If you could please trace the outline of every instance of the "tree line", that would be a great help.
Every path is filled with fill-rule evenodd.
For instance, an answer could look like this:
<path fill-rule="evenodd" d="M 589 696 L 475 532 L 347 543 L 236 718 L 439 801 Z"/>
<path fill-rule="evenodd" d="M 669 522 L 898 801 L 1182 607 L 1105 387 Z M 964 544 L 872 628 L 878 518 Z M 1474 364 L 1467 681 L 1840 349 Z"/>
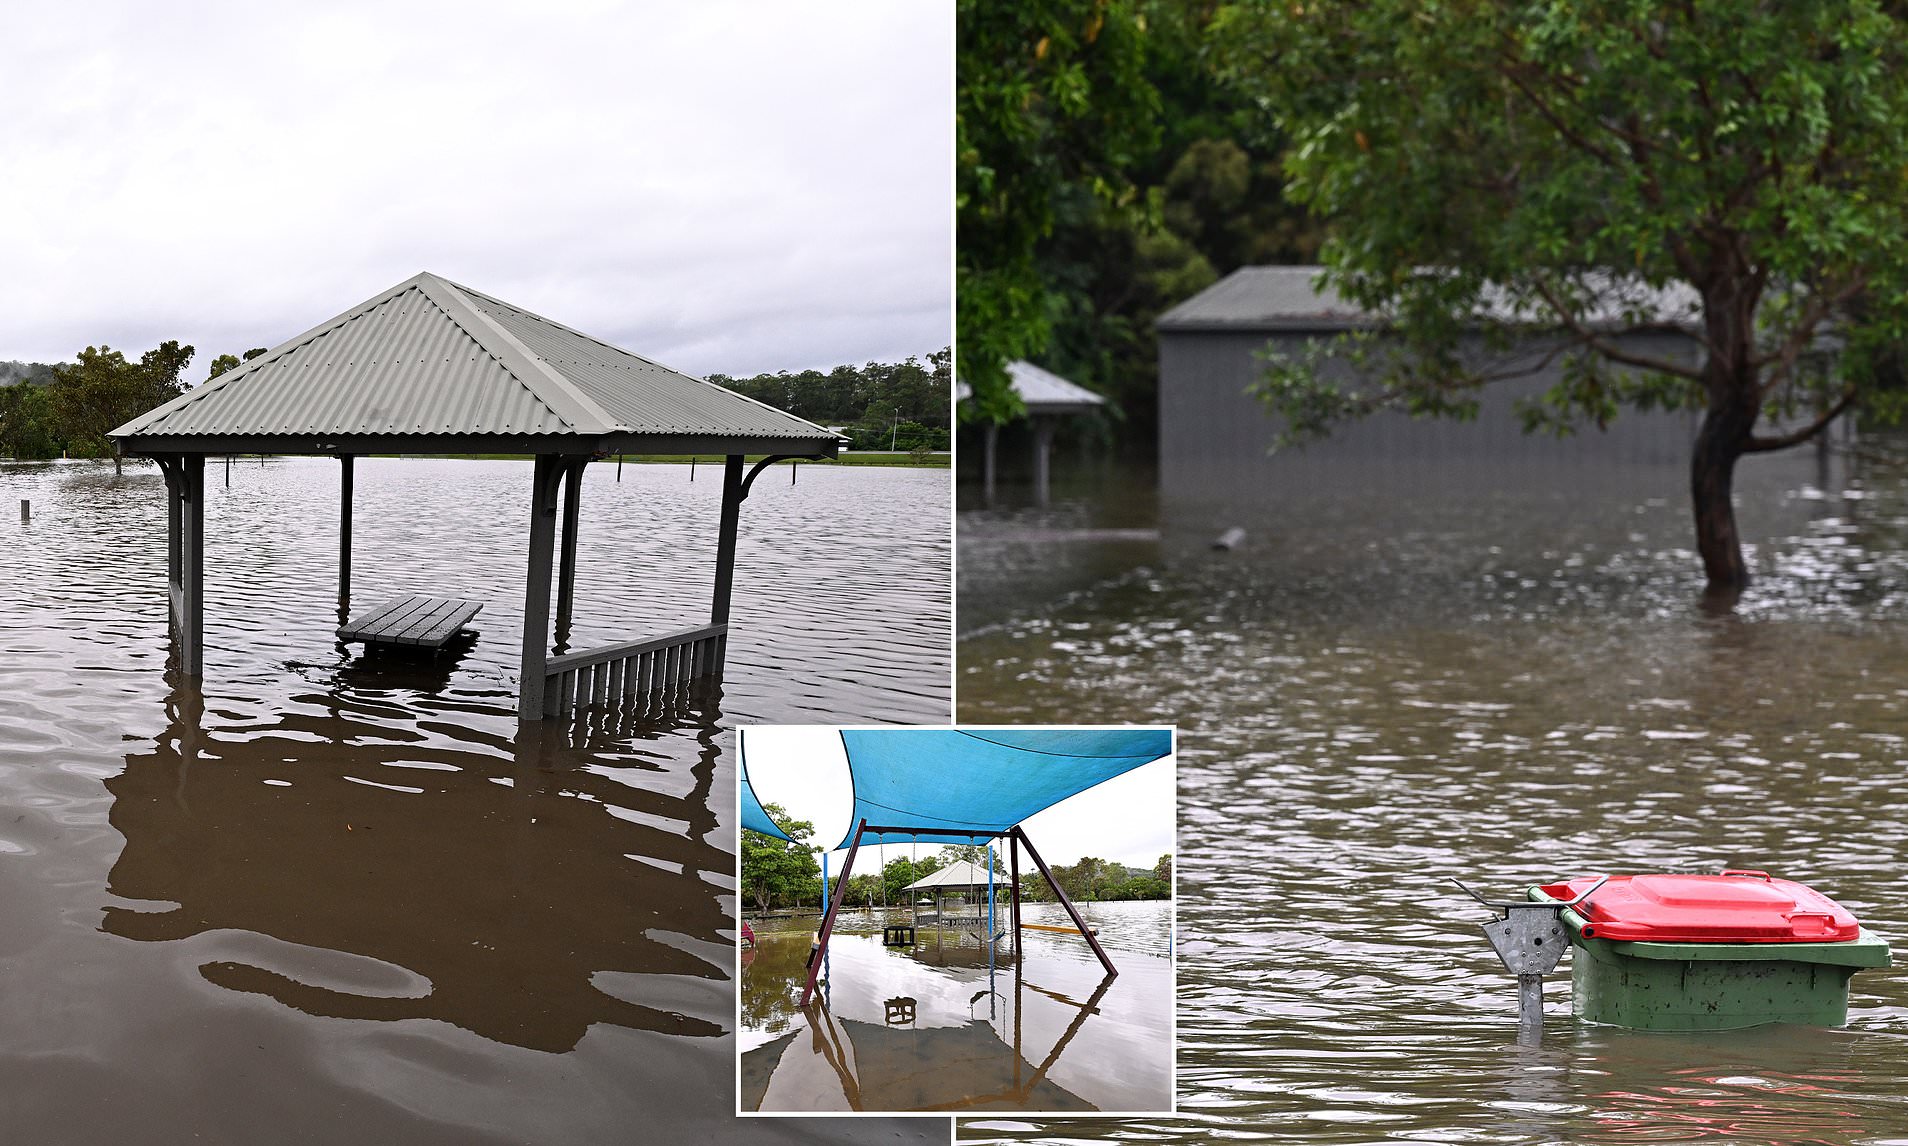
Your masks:
<path fill-rule="evenodd" d="M 167 341 L 134 359 L 109 346 L 87 347 L 70 363 L 0 362 L 0 455 L 23 459 L 116 456 L 107 432 L 188 389 L 184 374 L 196 353 L 193 346 Z M 930 353 L 925 363 L 912 356 L 899 363 L 878 363 L 738 378 L 717 374 L 707 380 L 820 424 L 847 426 L 857 449 L 947 450 L 951 396 L 950 349 Z M 211 362 L 207 382 L 266 352 L 264 347 L 237 354 L 221 354 Z"/>
<path fill-rule="evenodd" d="M 841 365 L 827 371 L 780 372 L 741 378 L 712 373 L 707 380 L 817 424 L 843 427 L 857 450 L 945 450 L 949 448 L 951 397 L 951 347 L 930 353 L 925 363 L 912 355 L 900 363 L 870 362 L 860 367 Z"/>
<path fill-rule="evenodd" d="M 822 903 L 822 875 L 815 845 L 811 844 L 814 826 L 806 821 L 788 821 L 783 807 L 772 803 L 763 807 L 792 839 L 793 843 L 746 830 L 742 834 L 742 895 L 758 911 L 781 909 L 819 909 Z M 1092 857 L 1052 868 L 1054 877 L 1070 899 L 1080 902 L 1171 898 L 1172 888 L 1172 856 L 1163 854 L 1152 868 L 1135 868 Z M 845 907 L 906 906 L 910 900 L 909 885 L 962 860 L 986 869 L 986 847 L 975 845 L 944 845 L 931 855 L 899 857 L 886 862 L 877 873 L 851 874 L 842 896 Z M 1031 901 L 1052 901 L 1054 896 L 1030 862 L 1020 871 L 1022 898 Z M 1008 870 L 1003 850 L 996 846 L 992 860 L 1000 892 L 1005 893 Z"/>

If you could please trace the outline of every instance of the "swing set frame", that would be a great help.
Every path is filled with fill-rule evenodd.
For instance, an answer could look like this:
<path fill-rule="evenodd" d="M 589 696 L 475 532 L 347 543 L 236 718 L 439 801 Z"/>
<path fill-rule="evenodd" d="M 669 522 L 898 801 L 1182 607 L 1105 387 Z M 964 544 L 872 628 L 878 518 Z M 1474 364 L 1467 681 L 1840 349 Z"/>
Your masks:
<path fill-rule="evenodd" d="M 910 826 L 872 825 L 864 818 L 857 823 L 846 858 L 836 879 L 820 931 L 818 947 L 810 964 L 800 1002 L 804 1008 L 808 1005 L 821 972 L 834 925 L 863 836 L 869 834 L 913 835 L 916 840 L 923 833 L 938 836 L 961 835 L 975 842 L 1007 839 L 1010 862 L 1011 916 L 1014 933 L 1014 959 L 1017 966 L 1022 958 L 1018 849 L 1024 846 L 1042 876 L 1104 968 L 1109 979 L 1117 975 L 1118 971 L 1077 909 L 1066 895 L 1025 832 L 1017 825 L 1005 831 L 973 832 L 951 831 L 941 826 Z"/>

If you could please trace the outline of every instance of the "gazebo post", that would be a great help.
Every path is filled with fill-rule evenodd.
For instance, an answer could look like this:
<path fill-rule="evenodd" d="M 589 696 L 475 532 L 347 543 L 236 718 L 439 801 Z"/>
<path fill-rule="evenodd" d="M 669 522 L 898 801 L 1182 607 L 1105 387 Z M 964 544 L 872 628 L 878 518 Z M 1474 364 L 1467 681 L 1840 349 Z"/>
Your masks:
<path fill-rule="evenodd" d="M 171 455 L 159 459 L 168 486 L 168 551 L 169 627 L 178 657 L 178 667 L 181 675 L 195 679 L 202 674 L 204 491 L 204 453 Z"/>
<path fill-rule="evenodd" d="M 848 855 L 836 880 L 834 890 L 820 930 L 818 945 L 808 969 L 808 974 L 800 1002 L 800 1006 L 807 1006 L 824 961 L 837 912 L 843 898 L 863 834 L 867 828 L 867 822 L 864 818 L 858 823 Z"/>
<path fill-rule="evenodd" d="M 995 496 L 996 453 L 999 429 L 998 423 L 989 421 L 983 429 L 983 505 L 991 507 Z"/>
<path fill-rule="evenodd" d="M 712 624 L 725 624 L 729 617 L 739 518 L 739 507 L 743 498 L 742 486 L 744 455 L 731 454 L 726 456 L 725 462 L 711 620 Z"/>
<path fill-rule="evenodd" d="M 1085 922 L 1052 875 L 1044 861 L 1021 828 L 1017 826 L 1012 830 L 1015 837 L 1028 848 L 1029 854 L 1061 903 L 1065 907 L 1079 932 L 1087 942 L 1106 970 L 1109 977 L 1116 976 L 1118 972 Z"/>
<path fill-rule="evenodd" d="M 338 608 L 341 625 L 348 620 L 350 596 L 352 546 L 352 520 L 355 456 L 350 454 L 341 454 L 340 529 Z"/>
<path fill-rule="evenodd" d="M 585 456 L 564 459 L 563 527 L 559 566 L 555 631 L 556 648 L 559 653 L 567 651 L 571 625 L 575 579 L 577 536 L 580 512 L 580 490 L 583 471 L 590 459 Z"/>
<path fill-rule="evenodd" d="M 557 508 L 557 487 L 562 465 L 559 455 L 539 454 L 535 460 L 520 678 L 519 721 L 543 719 L 549 625 L 551 569 Z"/>
<path fill-rule="evenodd" d="M 1032 419 L 1034 432 L 1034 499 L 1037 506 L 1044 507 L 1048 504 L 1050 495 L 1049 482 L 1051 452 L 1056 427 L 1052 418 L 1036 416 Z"/>

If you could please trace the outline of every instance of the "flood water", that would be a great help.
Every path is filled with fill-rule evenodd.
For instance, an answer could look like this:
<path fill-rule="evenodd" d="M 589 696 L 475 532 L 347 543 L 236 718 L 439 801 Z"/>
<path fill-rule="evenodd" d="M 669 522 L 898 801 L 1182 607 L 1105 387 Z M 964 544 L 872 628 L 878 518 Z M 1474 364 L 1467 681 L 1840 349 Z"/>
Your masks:
<path fill-rule="evenodd" d="M 799 1006 L 816 915 L 758 922 L 755 951 L 745 952 L 742 979 L 742 1096 L 744 1109 L 770 1111 L 862 1110 L 971 1111 L 1158 1111 L 1170 1108 L 1172 1057 L 1171 905 L 1168 901 L 1078 904 L 1119 973 L 1110 977 L 1079 936 L 1024 930 L 1025 955 L 1016 965 L 1008 939 L 990 953 L 975 934 L 921 927 L 914 946 L 883 947 L 881 913 L 844 913 L 829 943 L 823 980 L 808 1008 Z M 1071 926 L 1059 904 L 1023 904 L 1024 923 Z M 907 923 L 906 910 L 891 910 L 885 919 Z"/>
<path fill-rule="evenodd" d="M 1601 871 L 1761 869 L 1817 886 L 1908 953 L 1908 782 L 1908 483 L 1898 469 L 1836 463 L 1825 476 L 1807 453 L 1744 462 L 1739 511 L 1760 580 L 1732 614 L 1703 610 L 1680 469 L 1360 475 L 1204 503 L 1156 497 L 1111 475 L 1044 510 L 1008 507 L 961 513 L 958 718 L 970 721 L 1175 721 L 1180 727 L 1180 1118 L 1065 1124 L 1029 1119 L 964 1124 L 962 1137 L 983 1140 L 1853 1143 L 1908 1142 L 1908 975 L 1901 967 L 1855 974 L 1846 1029 L 1776 1027 L 1719 1035 L 1653 1034 L 1580 1024 L 1569 1016 L 1568 963 L 1547 980 L 1547 1036 L 1541 1049 L 1515 1046 L 1515 988 L 1477 929 L 1487 913 L 1443 880 L 1452 875 L 1509 899 L 1530 882 Z M 1067 531 L 1147 523 L 1161 528 L 1155 543 L 1069 541 Z M 1249 531 L 1240 550 L 1214 553 L 1208 541 L 1233 524 Z"/>
<path fill-rule="evenodd" d="M 354 601 L 421 591 L 483 600 L 474 646 L 433 662 L 368 661 L 335 643 L 337 464 L 326 459 L 257 459 L 208 468 L 205 668 L 201 687 L 167 678 L 164 497 L 156 472 L 96 463 L 0 467 L 0 1024 L 0 1142 L 261 1142 L 944 1141 L 944 1122 L 734 1122 L 734 724 L 757 721 L 944 721 L 947 710 L 947 474 L 805 466 L 792 487 L 781 469 L 763 475 L 743 509 L 725 694 L 608 726 L 519 725 L 515 714 L 530 463 L 360 459 L 356 479 Z M 720 488 L 710 469 L 592 466 L 584 486 L 574 648 L 662 633 L 706 619 Z"/>

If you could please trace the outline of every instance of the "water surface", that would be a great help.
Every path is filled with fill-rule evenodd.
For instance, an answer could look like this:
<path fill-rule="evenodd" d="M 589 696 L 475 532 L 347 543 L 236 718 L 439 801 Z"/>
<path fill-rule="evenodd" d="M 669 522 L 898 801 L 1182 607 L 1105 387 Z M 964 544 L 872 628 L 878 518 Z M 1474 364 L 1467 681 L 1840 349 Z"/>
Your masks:
<path fill-rule="evenodd" d="M 1908 850 L 1908 481 L 1883 466 L 1818 468 L 1807 454 L 1745 462 L 1740 511 L 1760 582 L 1731 614 L 1704 610 L 1678 468 L 1543 473 L 1542 468 L 1334 475 L 1212 503 L 1160 505 L 1157 544 L 1082 554 L 1079 541 L 1029 540 L 1032 526 L 1127 525 L 1146 494 L 1117 484 L 1044 512 L 1010 508 L 961 514 L 960 720 L 1176 722 L 1180 727 L 1180 1119 L 1108 1123 L 987 1120 L 964 1124 L 964 1138 L 1020 1140 L 1423 1142 L 1889 1142 L 1908 1138 L 1908 984 L 1901 969 L 1857 973 L 1846 1029 L 1771 1028 L 1724 1035 L 1645 1034 L 1579 1024 L 1568 1016 L 1567 966 L 1549 981 L 1547 1043 L 1538 1050 L 1515 1046 L 1515 990 L 1476 928 L 1485 914 L 1442 880 L 1450 874 L 1508 896 L 1529 882 L 1589 872 L 1758 868 L 1816 885 L 1908 950 L 1901 858 Z M 1238 552 L 1211 552 L 1208 540 L 1232 524 L 1249 531 Z M 1047 581 L 991 571 L 1047 568 Z"/>
<path fill-rule="evenodd" d="M 456 655 L 417 663 L 367 658 L 335 644 L 337 464 L 320 459 L 254 461 L 208 466 L 205 669 L 201 686 L 167 677 L 164 488 L 156 472 L 94 463 L 1 468 L 0 667 L 0 1138 L 7 1141 L 490 1142 L 940 1140 L 939 1124 L 735 1123 L 733 1112 L 734 724 L 759 720 L 938 721 L 946 718 L 947 474 L 804 466 L 795 485 L 766 474 L 743 509 L 726 691 L 718 698 L 585 725 L 519 725 L 515 714 L 529 463 L 366 459 L 358 462 L 354 597 L 360 604 L 418 590 L 483 600 L 476 640 Z M 585 482 L 574 647 L 663 633 L 707 617 L 720 483 L 679 466 L 592 466 Z M 32 500 L 31 522 L 14 520 L 18 499 Z"/>
<path fill-rule="evenodd" d="M 1027 930 L 1022 958 L 1013 958 L 1011 937 L 989 949 L 975 930 L 919 928 L 913 946 L 884 947 L 881 922 L 907 923 L 906 910 L 844 915 L 831 938 L 822 979 L 808 1007 L 799 1006 L 816 915 L 757 924 L 755 950 L 743 954 L 742 1098 L 748 1110 L 1068 1111 L 1162 1111 L 1171 1105 L 1172 1034 L 1171 903 L 1117 902 L 1078 905 L 1119 973 L 1109 976 L 1079 936 Z M 1025 923 L 1071 926 L 1059 904 L 1023 904 Z M 1003 906 L 996 926 L 1009 929 Z"/>

